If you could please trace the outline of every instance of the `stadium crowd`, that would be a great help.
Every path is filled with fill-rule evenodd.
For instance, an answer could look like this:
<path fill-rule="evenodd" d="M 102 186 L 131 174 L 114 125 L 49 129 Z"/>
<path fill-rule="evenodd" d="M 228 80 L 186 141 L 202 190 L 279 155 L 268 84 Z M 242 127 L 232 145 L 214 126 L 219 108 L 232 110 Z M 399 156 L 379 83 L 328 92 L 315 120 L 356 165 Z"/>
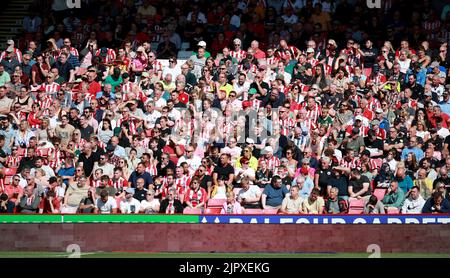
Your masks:
<path fill-rule="evenodd" d="M 14 40 L 9 40 L 0 57 L 0 183 L 0 211 L 6 213 L 300 213 L 306 214 L 379 213 L 450 213 L 450 131 L 450 90 L 449 81 L 450 3 L 437 7 L 430 1 L 383 1 L 381 8 L 369 9 L 363 0 L 302 0 L 196 1 L 105 0 L 101 1 L 82 1 L 82 9 L 67 9 L 62 1 L 37 1 L 23 21 L 23 32 Z"/>

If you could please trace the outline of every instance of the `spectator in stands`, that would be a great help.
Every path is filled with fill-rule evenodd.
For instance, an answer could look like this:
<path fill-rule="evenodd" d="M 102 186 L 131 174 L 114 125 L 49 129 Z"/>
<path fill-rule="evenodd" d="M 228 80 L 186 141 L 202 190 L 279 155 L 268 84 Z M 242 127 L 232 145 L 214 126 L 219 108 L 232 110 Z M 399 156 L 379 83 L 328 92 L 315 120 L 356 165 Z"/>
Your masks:
<path fill-rule="evenodd" d="M 282 203 L 283 200 L 288 192 L 289 192 L 285 185 L 283 185 L 281 177 L 276 175 L 272 179 L 271 184 L 266 186 L 262 194 L 261 199 L 262 208 L 265 209 L 278 209 L 281 207 Z"/>
<path fill-rule="evenodd" d="M 241 185 L 242 189 L 238 192 L 237 199 L 240 204 L 245 208 L 260 208 L 261 206 L 261 195 L 262 195 L 261 191 L 259 187 L 255 185 L 251 185 L 249 179 L 244 177 L 241 181 Z"/>
<path fill-rule="evenodd" d="M 418 214 L 422 212 L 422 209 L 425 203 L 425 202 L 424 198 L 420 195 L 420 188 L 417 186 L 413 186 L 408 197 L 405 200 L 401 209 L 401 213 L 406 214 Z"/>
<path fill-rule="evenodd" d="M 244 209 L 245 208 L 241 207 L 240 203 L 236 201 L 236 197 L 233 191 L 229 191 L 228 193 L 227 191 L 226 197 L 227 201 L 222 206 L 220 214 L 240 214 L 244 213 Z"/>
<path fill-rule="evenodd" d="M 352 169 L 350 177 L 350 181 L 348 189 L 349 195 L 351 198 L 355 198 L 359 199 L 364 198 L 369 198 L 369 197 L 371 193 L 370 187 L 370 183 L 369 179 L 365 176 L 362 176 L 359 170 L 357 169 Z"/>
<path fill-rule="evenodd" d="M 348 204 L 346 200 L 342 198 L 339 197 L 339 188 L 335 187 L 331 187 L 329 195 L 329 198 L 325 200 L 324 212 L 326 213 L 333 214 L 340 214 L 347 213 L 348 211 Z"/>
<path fill-rule="evenodd" d="M 322 214 L 324 211 L 324 207 L 325 203 L 323 198 L 321 197 L 320 196 L 320 190 L 316 188 L 313 188 L 309 197 L 309 198 L 304 200 L 302 204 L 302 212 L 306 214 Z"/>
<path fill-rule="evenodd" d="M 297 214 L 302 212 L 302 204 L 304 200 L 300 197 L 299 192 L 300 191 L 299 187 L 295 185 L 296 186 L 291 186 L 289 190 L 290 194 L 286 195 L 286 196 L 283 200 L 280 210 L 281 213 L 293 214 Z"/>
<path fill-rule="evenodd" d="M 207 193 L 204 189 L 200 187 L 200 182 L 198 178 L 193 178 L 191 181 L 190 186 L 187 190 L 184 198 L 184 202 L 186 206 L 194 209 L 202 209 L 205 207 L 207 198 Z"/>
<path fill-rule="evenodd" d="M 156 199 L 155 196 L 155 192 L 153 189 L 149 189 L 151 190 L 148 190 L 146 195 L 146 199 L 141 201 L 140 212 L 146 213 L 147 214 L 151 214 L 158 213 L 160 210 L 160 204 L 159 199 Z"/>
<path fill-rule="evenodd" d="M 399 188 L 399 185 L 397 181 L 392 181 L 389 186 L 387 190 L 387 194 L 384 197 L 382 201 L 382 202 L 387 210 L 390 207 L 394 207 L 400 209 L 403 205 L 405 198 L 405 194 L 401 188 Z"/>
<path fill-rule="evenodd" d="M 24 195 L 20 198 L 20 202 L 19 203 L 18 208 L 21 213 L 37 213 L 41 199 L 41 197 L 40 196 L 35 194 L 33 186 L 27 186 L 24 190 Z"/>
<path fill-rule="evenodd" d="M 183 206 L 179 200 L 175 198 L 177 194 L 176 189 L 172 188 L 170 188 L 167 195 L 165 199 L 161 201 L 161 203 L 159 212 L 162 213 L 169 214 L 182 213 L 183 211 Z"/>
<path fill-rule="evenodd" d="M 135 213 L 136 214 L 140 212 L 141 202 L 136 199 L 133 197 L 134 193 L 134 189 L 132 188 L 127 188 L 125 191 L 125 196 L 120 202 L 120 209 L 121 213 L 130 214 L 131 212 L 131 214 Z"/>
<path fill-rule="evenodd" d="M 366 214 L 383 214 L 385 213 L 385 209 L 382 202 L 374 195 L 371 195 L 365 202 L 364 208 L 363 212 Z"/>
<path fill-rule="evenodd" d="M 77 179 L 75 184 L 71 183 L 70 183 L 68 187 L 65 195 L 63 204 L 61 208 L 61 213 L 75 213 L 77 210 L 82 199 L 88 195 L 89 185 L 88 187 L 87 179 L 85 176 L 81 176 Z"/>
<path fill-rule="evenodd" d="M 108 191 L 104 190 L 103 189 L 100 193 L 98 198 L 96 199 L 95 204 L 94 213 L 100 213 L 104 214 L 117 213 L 117 203 L 114 198 L 108 195 Z"/>
<path fill-rule="evenodd" d="M 450 211 L 450 201 L 444 198 L 442 194 L 440 192 L 436 191 L 432 193 L 432 196 L 425 203 L 422 209 L 422 213 L 449 213 Z"/>

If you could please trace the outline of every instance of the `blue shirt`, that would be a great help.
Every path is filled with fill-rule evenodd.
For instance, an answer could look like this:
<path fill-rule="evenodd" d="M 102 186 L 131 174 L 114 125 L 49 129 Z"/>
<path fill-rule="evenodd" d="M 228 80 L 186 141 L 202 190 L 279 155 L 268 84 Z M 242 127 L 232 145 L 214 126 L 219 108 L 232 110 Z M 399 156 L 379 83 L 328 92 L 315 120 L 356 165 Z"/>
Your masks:
<path fill-rule="evenodd" d="M 281 205 L 284 198 L 289 191 L 286 187 L 287 186 L 282 185 L 281 188 L 275 188 L 270 184 L 265 187 L 263 194 L 267 195 L 266 201 L 266 205 L 274 207 L 280 206 Z"/>
<path fill-rule="evenodd" d="M 398 187 L 406 194 L 414 185 L 412 180 L 410 176 L 408 175 L 406 175 L 404 179 L 400 180 L 402 179 L 396 178 L 396 179 L 398 182 Z"/>
<path fill-rule="evenodd" d="M 136 172 L 138 171 L 133 171 L 128 180 L 131 184 L 132 189 L 133 188 L 136 188 L 137 184 L 137 179 L 142 178 L 143 178 L 145 182 L 144 184 L 144 188 L 148 189 L 150 184 L 153 184 L 153 180 L 151 175 L 147 172 L 144 172 L 144 173 L 140 175 Z"/>
<path fill-rule="evenodd" d="M 302 188 L 299 192 L 299 196 L 304 200 L 308 198 L 314 186 L 313 180 L 309 177 L 306 177 Z M 293 185 L 295 185 L 297 184 L 296 180 L 294 180 Z"/>

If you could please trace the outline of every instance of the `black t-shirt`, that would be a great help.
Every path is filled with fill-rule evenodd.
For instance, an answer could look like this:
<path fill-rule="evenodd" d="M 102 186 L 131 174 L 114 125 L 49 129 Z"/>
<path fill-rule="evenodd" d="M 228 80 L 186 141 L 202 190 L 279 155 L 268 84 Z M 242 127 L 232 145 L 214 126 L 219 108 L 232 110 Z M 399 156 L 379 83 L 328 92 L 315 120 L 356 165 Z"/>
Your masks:
<path fill-rule="evenodd" d="M 91 126 L 89 125 L 84 128 L 80 126 L 79 131 L 80 129 L 81 138 L 86 139 L 84 140 L 88 141 L 90 140 L 90 136 L 94 133 L 94 128 Z"/>
<path fill-rule="evenodd" d="M 382 151 L 384 147 L 383 142 L 383 140 L 378 138 L 373 141 L 371 141 L 370 142 L 369 137 L 365 137 L 364 140 L 365 146 L 368 148 L 375 148 L 381 151 Z M 380 156 L 375 156 L 372 158 L 378 158 L 382 156 Z"/>
<path fill-rule="evenodd" d="M 351 180 L 350 182 L 350 186 L 353 186 L 353 192 L 356 193 L 363 189 L 363 185 L 364 183 L 368 183 L 369 184 L 369 188 L 368 189 L 365 193 L 361 195 L 361 197 L 370 195 L 370 182 L 367 176 L 362 176 L 357 180 Z"/>
<path fill-rule="evenodd" d="M 135 192 L 133 196 L 136 199 L 140 202 L 146 199 L 147 189 L 143 188 L 140 190 L 136 188 L 135 187 Z"/>
<path fill-rule="evenodd" d="M 83 153 L 82 152 L 79 156 L 78 162 L 83 162 L 83 168 L 86 175 L 86 176 L 90 176 L 92 172 L 94 165 L 94 157 L 92 153 L 88 158 L 87 158 L 85 154 Z"/>
<path fill-rule="evenodd" d="M 94 202 L 91 198 L 87 197 L 86 197 L 81 200 L 80 205 L 89 205 L 94 204 Z M 84 208 L 86 209 L 82 209 L 77 212 L 81 213 L 92 213 L 94 210 L 94 208 Z"/>
<path fill-rule="evenodd" d="M 234 174 L 234 167 L 229 164 L 223 167 L 224 166 L 221 166 L 215 167 L 214 172 L 215 173 L 217 173 L 217 180 L 228 180 L 230 174 Z"/>
<path fill-rule="evenodd" d="M 320 188 L 321 194 L 322 195 L 324 195 L 327 187 L 330 183 L 331 178 L 333 177 L 332 170 L 333 169 L 330 168 L 326 169 L 320 169 L 316 172 L 319 176 L 318 184 Z"/>
<path fill-rule="evenodd" d="M 207 192 L 208 190 L 208 183 L 211 183 L 212 185 L 212 177 L 208 175 L 205 175 L 202 179 L 200 183 L 200 187 L 204 188 Z"/>
<path fill-rule="evenodd" d="M 347 177 L 345 176 L 341 176 L 338 178 L 337 178 L 334 176 L 330 178 L 330 184 L 332 187 L 336 187 L 339 189 L 338 196 L 348 196 L 348 188 L 349 182 Z"/>

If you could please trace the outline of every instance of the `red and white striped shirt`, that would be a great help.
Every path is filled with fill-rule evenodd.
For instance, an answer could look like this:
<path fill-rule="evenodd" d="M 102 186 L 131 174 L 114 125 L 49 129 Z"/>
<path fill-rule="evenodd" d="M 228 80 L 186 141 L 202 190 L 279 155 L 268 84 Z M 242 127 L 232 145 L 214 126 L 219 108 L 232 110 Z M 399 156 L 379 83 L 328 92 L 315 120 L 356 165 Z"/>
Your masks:
<path fill-rule="evenodd" d="M 146 167 L 145 171 L 149 173 L 150 175 L 155 176 L 158 174 L 157 168 L 156 166 L 151 164 L 152 165 L 150 165 L 147 167 Z"/>
<path fill-rule="evenodd" d="M 45 83 L 41 85 L 41 89 L 42 89 L 48 94 L 56 94 L 60 89 L 60 85 L 58 83 L 54 82 L 51 84 Z"/>
<path fill-rule="evenodd" d="M 117 189 L 122 189 L 120 188 L 126 189 L 128 186 L 128 181 L 122 177 L 118 177 L 120 178 L 116 180 L 112 179 L 112 186 Z"/>
<path fill-rule="evenodd" d="M 123 122 L 128 122 L 129 124 L 129 128 L 131 136 L 132 135 L 137 134 L 137 130 L 135 122 L 132 120 L 127 118 L 127 119 L 123 118 L 118 119 L 117 124 L 118 127 L 120 127 Z"/>
<path fill-rule="evenodd" d="M 17 62 L 22 63 L 23 59 L 22 58 L 22 54 L 20 50 L 16 48 L 14 48 L 13 51 L 15 55 L 15 58 L 19 61 Z M 6 51 L 3 51 L 0 56 L 0 62 L 4 59 L 6 58 Z"/>
<path fill-rule="evenodd" d="M 90 186 L 96 188 L 100 186 L 101 184 L 101 180 L 93 180 L 92 178 Z"/>
<path fill-rule="evenodd" d="M 132 92 L 133 86 L 133 82 L 128 81 L 128 82 L 122 84 L 121 86 L 122 92 L 124 96 L 123 96 L 124 98 L 126 94 Z"/>
<path fill-rule="evenodd" d="M 246 57 L 247 53 L 246 51 L 242 50 L 237 51 L 231 50 L 230 52 L 230 56 L 238 60 L 239 61 L 240 61 Z"/>
<path fill-rule="evenodd" d="M 154 60 L 154 61 L 150 63 L 155 71 L 155 72 L 160 71 L 162 71 L 163 68 L 162 63 L 157 60 Z"/>
<path fill-rule="evenodd" d="M 378 99 L 372 97 L 370 101 L 368 101 L 368 106 L 366 107 L 372 111 L 376 111 L 376 109 L 381 108 L 381 105 Z"/>
<path fill-rule="evenodd" d="M 353 158 L 351 161 L 347 161 L 346 158 L 345 158 L 341 159 L 341 160 L 339 164 L 342 167 L 344 167 L 352 169 L 356 169 L 357 165 L 357 160 L 358 160 L 357 158 Z"/>
<path fill-rule="evenodd" d="M 107 54 L 105 58 L 104 58 L 102 62 L 105 63 L 109 63 L 113 62 L 116 58 L 116 54 L 114 50 L 109 48 L 107 48 Z M 100 49 L 96 51 L 95 56 L 100 56 L 101 50 L 102 49 Z M 103 58 L 102 56 L 101 58 Z"/>
<path fill-rule="evenodd" d="M 286 119 L 281 119 L 279 120 L 280 128 L 281 129 L 280 132 L 281 135 L 288 136 L 291 131 L 293 131 L 294 128 L 296 123 L 292 118 L 287 117 Z"/>
<path fill-rule="evenodd" d="M 186 191 L 190 184 L 191 180 L 190 176 L 186 175 L 185 175 L 180 178 L 176 178 L 175 181 L 175 185 L 176 183 L 177 188 L 180 187 L 183 189 L 183 192 Z"/>
<path fill-rule="evenodd" d="M 13 167 L 18 167 L 22 158 L 21 156 L 14 156 L 10 155 L 7 157 L 6 164 L 9 168 L 10 163 L 12 166 Z"/>
<path fill-rule="evenodd" d="M 274 57 L 266 58 L 266 64 L 269 68 L 273 65 L 279 64 L 278 63 L 280 60 L 280 58 L 273 56 Z"/>
<path fill-rule="evenodd" d="M 190 202 L 194 207 L 203 202 L 204 203 L 206 202 L 207 194 L 204 188 L 200 188 L 196 191 L 192 190 L 194 189 L 189 188 L 186 193 L 185 198 L 185 202 Z"/>
<path fill-rule="evenodd" d="M 42 110 L 44 110 L 48 108 L 52 105 L 52 100 L 49 96 L 45 96 L 47 97 L 43 97 L 45 98 L 41 100 L 37 100 L 37 102 Z"/>
<path fill-rule="evenodd" d="M 269 159 L 264 158 L 266 157 L 262 157 L 259 159 L 259 163 L 264 160 L 265 161 L 266 161 L 267 166 L 269 170 L 275 171 L 275 170 L 281 163 L 277 156 L 273 156 Z"/>
<path fill-rule="evenodd" d="M 69 51 L 71 55 L 72 55 L 78 58 L 79 56 L 78 50 L 76 48 L 72 47 L 70 47 L 70 51 Z"/>

